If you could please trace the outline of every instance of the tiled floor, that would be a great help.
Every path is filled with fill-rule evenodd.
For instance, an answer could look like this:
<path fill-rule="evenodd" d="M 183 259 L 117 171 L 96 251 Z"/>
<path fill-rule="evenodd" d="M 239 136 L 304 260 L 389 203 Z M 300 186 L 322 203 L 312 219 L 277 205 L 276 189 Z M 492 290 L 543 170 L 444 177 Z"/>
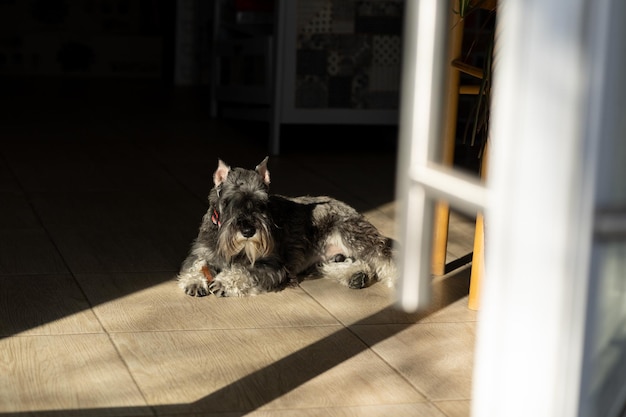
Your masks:
<path fill-rule="evenodd" d="M 435 280 L 433 309 L 417 314 L 406 314 L 392 308 L 392 292 L 379 284 L 357 292 L 324 280 L 313 280 L 277 293 L 242 299 L 191 298 L 179 291 L 173 278 L 197 230 L 218 156 L 236 165 L 253 166 L 265 156 L 264 130 L 208 120 L 198 108 L 175 95 L 164 96 L 142 90 L 124 96 L 113 90 L 93 95 L 74 88 L 60 100 L 56 90 L 36 98 L 15 94 L 2 100 L 0 156 L 0 415 L 71 416 L 209 415 L 220 416 L 468 416 L 476 314 L 467 309 L 468 265 Z M 385 233 L 394 235 L 394 196 L 395 155 L 394 146 L 359 147 L 359 137 L 335 137 L 336 142 L 354 145 L 295 146 L 270 160 L 273 191 L 285 194 L 330 194 L 355 206 Z M 448 255 L 450 262 L 471 252 L 473 223 L 453 214 Z M 285 134 L 290 141 L 308 140 L 324 130 L 291 128 Z M 337 129 L 343 135 L 361 135 L 363 130 Z"/>

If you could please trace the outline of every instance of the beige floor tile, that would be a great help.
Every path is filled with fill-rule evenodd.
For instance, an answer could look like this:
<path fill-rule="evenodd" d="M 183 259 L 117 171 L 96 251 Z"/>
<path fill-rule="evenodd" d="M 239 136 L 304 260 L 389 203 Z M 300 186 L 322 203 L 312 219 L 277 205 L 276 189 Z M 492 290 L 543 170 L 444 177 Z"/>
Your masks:
<path fill-rule="evenodd" d="M 443 411 L 447 417 L 470 417 L 471 411 L 471 400 L 458 400 L 456 401 L 439 401 L 435 403 L 436 407 Z"/>
<path fill-rule="evenodd" d="M 69 275 L 16 275 L 0 277 L 0 317 L 0 335 L 5 336 L 17 334 L 40 335 L 82 333 L 94 333 L 103 332 L 102 328 L 84 296 L 73 278 Z"/>
<path fill-rule="evenodd" d="M 189 245 L 195 236 L 188 231 L 156 227 L 150 228 L 129 226 L 117 230 L 105 229 L 96 229 L 88 227 L 78 228 L 52 228 L 55 243 L 72 271 L 76 273 L 127 272 L 177 271 L 188 252 Z"/>
<path fill-rule="evenodd" d="M 430 403 L 416 403 L 414 404 L 382 405 L 347 407 L 307 408 L 276 410 L 256 410 L 246 414 L 246 416 L 253 417 L 318 417 L 322 416 L 327 417 L 446 417 L 443 413 Z M 200 414 L 189 414 L 185 417 L 232 417 L 241 416 L 241 413 L 204 413 Z M 166 415 L 163 417 L 175 417 L 172 415 Z"/>
<path fill-rule="evenodd" d="M 467 300 L 463 298 L 468 294 L 470 267 L 466 266 L 442 277 L 438 277 L 433 280 L 433 306 L 427 310 L 412 314 L 405 313 L 394 306 L 395 291 L 377 283 L 367 288 L 360 290 L 355 290 L 344 287 L 330 280 L 322 279 L 306 281 L 301 284 L 302 288 L 310 294 L 323 306 L 345 325 L 358 324 L 408 323 L 436 321 L 440 322 L 471 321 L 476 320 L 476 313 L 467 308 Z"/>
<path fill-rule="evenodd" d="M 390 217 L 377 209 L 373 209 L 363 213 L 366 219 L 371 223 L 378 229 L 380 233 L 387 237 L 394 239 L 398 239 L 397 235 L 396 224 L 394 220 Z"/>
<path fill-rule="evenodd" d="M 122 273 L 118 274 L 84 274 L 77 277 L 94 307 L 95 312 L 108 332 L 166 330 L 219 329 L 277 327 L 298 327 L 332 325 L 337 325 L 339 322 L 300 288 L 288 288 L 280 292 L 240 298 L 190 297 L 179 288 L 172 273 Z"/>
<path fill-rule="evenodd" d="M 21 194 L 21 188 L 17 182 L 15 177 L 4 160 L 0 160 L 0 193 L 10 193 Z"/>
<path fill-rule="evenodd" d="M 395 200 L 394 201 L 390 201 L 390 202 L 379 205 L 376 209 L 383 214 L 392 219 L 396 219 L 397 209 L 398 204 Z"/>
<path fill-rule="evenodd" d="M 446 268 L 455 269 L 459 267 L 472 262 L 472 251 L 466 253 L 464 248 L 463 251 L 453 250 L 452 252 L 448 250 L 446 254 Z M 463 255 L 459 256 L 458 253 L 463 253 Z M 461 265 L 456 263 L 461 262 Z"/>
<path fill-rule="evenodd" d="M 49 274 L 64 273 L 68 272 L 64 262 L 57 249 L 51 241 L 45 230 L 38 228 L 32 229 L 24 229 L 0 230 L 0 275 L 23 274 Z"/>
<path fill-rule="evenodd" d="M 340 326 L 332 327 L 198 331 L 127 333 L 114 333 L 112 337 L 148 402 L 157 406 L 161 414 L 175 414 L 185 412 L 210 412 L 323 407 L 357 406 L 422 402 L 424 398 L 394 370 L 381 360 L 350 332 Z"/>
<path fill-rule="evenodd" d="M 2 184 L 2 170 L 0 167 L 0 201 L 3 201 L 0 205 L 0 230 L 5 229 L 13 229 L 36 228 L 40 227 L 40 223 L 37 217 L 33 211 L 27 198 L 21 193 L 17 191 L 11 192 L 3 191 Z"/>
<path fill-rule="evenodd" d="M 150 415 L 151 411 L 147 407 L 141 394 L 107 336 L 102 334 L 85 335 L 37 336 L 14 337 L 0 340 L 0 414 L 9 413 L 66 410 L 69 416 L 71 410 L 81 410 L 80 415 Z"/>
<path fill-rule="evenodd" d="M 466 242 L 460 242 L 457 240 L 449 239 L 447 247 L 446 260 L 446 265 L 468 254 L 473 252 L 473 241 L 472 239 L 472 243 Z"/>
<path fill-rule="evenodd" d="M 461 257 L 469 253 L 473 252 L 473 247 L 475 227 L 475 220 L 451 211 L 448 234 L 448 245 L 447 247 L 450 258 L 446 260 L 448 262 Z"/>
<path fill-rule="evenodd" d="M 60 228 L 83 228 L 105 230 L 114 235 L 119 233 L 120 229 L 141 227 L 146 228 L 177 229 L 190 232 L 190 236 L 194 235 L 207 208 L 202 202 L 187 192 L 165 189 L 160 191 L 119 190 L 106 192 L 63 192 L 35 193 L 31 200 L 41 220 L 52 232 Z"/>
<path fill-rule="evenodd" d="M 473 229 L 475 225 L 475 216 L 469 216 L 463 213 L 457 211 L 453 209 L 450 212 L 450 224 L 458 224 L 470 229 L 464 229 L 467 230 Z"/>
<path fill-rule="evenodd" d="M 288 161 L 278 160 L 270 158 L 268 166 L 271 174 L 272 183 L 270 187 L 270 192 L 290 197 L 294 197 L 304 195 L 327 195 L 336 198 L 341 199 L 345 197 L 345 191 L 335 185 L 331 182 L 307 170 L 300 169 Z M 294 174 L 297 171 L 297 181 L 295 181 Z"/>
<path fill-rule="evenodd" d="M 375 352 L 403 375 L 430 400 L 467 400 L 471 398 L 471 382 L 474 352 L 475 334 L 475 323 L 436 323 L 416 324 L 395 333 L 393 328 L 400 325 L 372 325 L 352 326 L 352 330 L 373 348 Z"/>
<path fill-rule="evenodd" d="M 396 174 L 395 165 L 395 153 L 379 153 L 366 152 L 353 155 L 349 158 L 342 154 L 331 155 L 325 152 L 322 164 L 319 157 L 302 164 L 307 167 L 319 177 L 327 179 L 354 197 L 353 205 L 360 210 L 378 207 L 389 202 L 394 199 L 394 190 L 393 186 Z M 366 203 L 361 206 L 360 201 Z"/>

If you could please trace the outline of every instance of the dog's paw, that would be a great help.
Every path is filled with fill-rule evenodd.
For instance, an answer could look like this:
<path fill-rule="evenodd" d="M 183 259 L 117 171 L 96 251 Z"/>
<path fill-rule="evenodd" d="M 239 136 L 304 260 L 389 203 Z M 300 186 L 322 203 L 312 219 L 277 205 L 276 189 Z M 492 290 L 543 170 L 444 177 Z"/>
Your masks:
<path fill-rule="evenodd" d="M 350 257 L 346 257 L 346 256 L 340 253 L 332 257 L 331 256 L 330 262 L 341 263 L 345 262 L 352 263 L 354 262 L 354 258 Z"/>
<path fill-rule="evenodd" d="M 192 296 L 201 297 L 205 296 L 209 294 L 209 290 L 208 285 L 204 282 L 196 282 L 188 284 L 184 288 L 185 294 Z"/>
<path fill-rule="evenodd" d="M 208 285 L 208 291 L 212 294 L 213 294 L 217 297 L 225 297 L 226 295 L 226 291 L 223 285 L 220 281 L 214 280 Z"/>
<path fill-rule="evenodd" d="M 368 285 L 369 281 L 369 279 L 368 275 L 364 272 L 358 272 L 354 274 L 353 274 L 350 279 L 348 283 L 348 287 L 354 289 L 360 289 L 364 288 Z"/>
<path fill-rule="evenodd" d="M 187 271 L 182 273 L 178 275 L 178 286 L 188 295 L 196 297 L 200 297 L 205 296 L 209 294 L 208 288 L 208 284 L 206 280 L 203 276 L 198 274 L 194 272 Z"/>

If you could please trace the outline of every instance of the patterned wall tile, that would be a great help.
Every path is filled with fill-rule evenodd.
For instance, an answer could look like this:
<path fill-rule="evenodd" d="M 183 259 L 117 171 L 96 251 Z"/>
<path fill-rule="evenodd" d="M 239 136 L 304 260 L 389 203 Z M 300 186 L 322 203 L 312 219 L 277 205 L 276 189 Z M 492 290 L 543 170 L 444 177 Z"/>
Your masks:
<path fill-rule="evenodd" d="M 401 48 L 401 38 L 399 32 L 402 25 L 403 0 L 303 0 L 298 2 L 297 68 L 296 105 L 301 108 L 326 106 L 340 108 L 389 108 L 389 103 L 393 102 L 399 88 L 399 79 Z M 382 98 L 380 91 L 393 93 Z M 378 92 L 375 96 L 370 95 L 372 91 Z"/>

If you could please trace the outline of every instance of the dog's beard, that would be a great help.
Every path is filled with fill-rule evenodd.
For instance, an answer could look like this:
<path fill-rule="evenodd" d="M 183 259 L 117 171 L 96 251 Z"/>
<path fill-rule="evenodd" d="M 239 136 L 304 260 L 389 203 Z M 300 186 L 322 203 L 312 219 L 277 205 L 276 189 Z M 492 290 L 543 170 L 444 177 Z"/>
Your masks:
<path fill-rule="evenodd" d="M 267 256 L 273 251 L 273 241 L 267 227 L 263 226 L 250 238 L 245 238 L 239 231 L 232 227 L 227 227 L 222 230 L 218 238 L 218 253 L 229 262 L 235 258 L 244 255 L 253 267 L 256 260 Z"/>

